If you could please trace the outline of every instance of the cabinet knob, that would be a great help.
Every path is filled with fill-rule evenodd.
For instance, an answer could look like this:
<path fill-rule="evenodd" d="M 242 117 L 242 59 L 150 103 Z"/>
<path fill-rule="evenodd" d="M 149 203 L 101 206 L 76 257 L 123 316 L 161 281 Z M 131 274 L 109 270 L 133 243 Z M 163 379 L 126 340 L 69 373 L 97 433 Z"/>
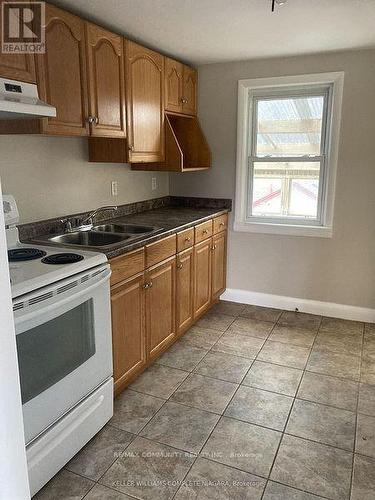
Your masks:
<path fill-rule="evenodd" d="M 208 232 L 207 228 L 206 230 L 205 228 L 203 231 L 203 234 L 207 234 Z"/>
<path fill-rule="evenodd" d="M 149 288 L 149 283 L 146 283 L 143 285 L 143 289 L 145 289 Z"/>
<path fill-rule="evenodd" d="M 218 247 L 215 245 L 213 245 L 211 248 L 212 252 L 213 251 Z"/>
<path fill-rule="evenodd" d="M 92 125 L 96 125 L 100 122 L 99 121 L 98 117 L 94 116 L 89 116 L 87 119 L 88 123 Z"/>
<path fill-rule="evenodd" d="M 226 223 L 222 222 L 221 221 L 220 226 L 224 227 L 226 225 L 224 224 Z"/>
<path fill-rule="evenodd" d="M 183 264 L 181 263 L 180 262 L 177 266 L 178 269 L 182 269 L 183 268 Z"/>
<path fill-rule="evenodd" d="M 184 98 L 181 98 L 181 102 L 184 104 L 188 103 L 188 99 Z"/>
<path fill-rule="evenodd" d="M 149 288 L 152 288 L 153 284 L 152 280 L 150 283 L 149 281 Z"/>
<path fill-rule="evenodd" d="M 131 151 L 134 151 L 134 146 L 133 145 L 129 145 L 128 149 Z"/>
<path fill-rule="evenodd" d="M 190 242 L 191 241 L 191 237 L 186 237 L 185 240 L 185 242 Z"/>

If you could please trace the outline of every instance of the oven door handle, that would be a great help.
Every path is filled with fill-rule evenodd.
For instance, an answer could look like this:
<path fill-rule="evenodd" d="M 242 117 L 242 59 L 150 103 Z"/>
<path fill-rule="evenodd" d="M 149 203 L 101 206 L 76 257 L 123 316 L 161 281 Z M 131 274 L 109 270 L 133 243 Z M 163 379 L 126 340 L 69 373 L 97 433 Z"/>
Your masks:
<path fill-rule="evenodd" d="M 59 309 L 85 295 L 90 295 L 92 290 L 96 289 L 109 280 L 111 273 L 110 267 L 108 268 L 101 277 L 101 278 L 88 286 L 85 286 L 86 282 L 81 284 L 80 287 L 85 287 L 72 294 L 72 290 L 69 290 L 58 296 L 53 296 L 51 304 L 51 299 L 47 299 L 49 303 L 46 307 L 39 307 L 28 313 L 22 314 L 21 310 L 19 315 L 15 316 L 15 323 L 16 327 L 21 323 L 30 321 L 37 317 L 41 317 L 44 316 L 44 323 L 64 313 L 59 312 L 48 318 L 48 314 L 52 311 L 56 311 L 56 307 L 58 304 Z M 69 295 L 64 298 L 62 296 L 66 294 Z"/>

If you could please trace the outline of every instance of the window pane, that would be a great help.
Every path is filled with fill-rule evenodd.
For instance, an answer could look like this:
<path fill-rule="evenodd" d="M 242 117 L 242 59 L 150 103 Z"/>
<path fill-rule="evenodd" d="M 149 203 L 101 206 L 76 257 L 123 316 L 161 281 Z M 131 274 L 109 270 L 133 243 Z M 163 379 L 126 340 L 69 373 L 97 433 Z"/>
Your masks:
<path fill-rule="evenodd" d="M 302 95 L 302 97 L 261 99 L 257 101 L 256 146 L 256 156 L 288 156 L 321 155 L 321 140 L 322 122 L 325 96 L 306 97 Z"/>
<path fill-rule="evenodd" d="M 295 216 L 304 216 L 317 217 L 317 205 L 319 182 L 317 179 L 293 179 L 291 184 L 290 201 L 289 214 Z"/>
<path fill-rule="evenodd" d="M 305 219 L 315 219 L 317 215 L 318 197 L 320 177 L 320 162 L 254 162 L 254 173 L 252 187 L 252 215 L 260 217 L 301 217 Z"/>
<path fill-rule="evenodd" d="M 281 188 L 282 178 L 255 177 L 253 185 L 253 215 L 281 216 Z"/>

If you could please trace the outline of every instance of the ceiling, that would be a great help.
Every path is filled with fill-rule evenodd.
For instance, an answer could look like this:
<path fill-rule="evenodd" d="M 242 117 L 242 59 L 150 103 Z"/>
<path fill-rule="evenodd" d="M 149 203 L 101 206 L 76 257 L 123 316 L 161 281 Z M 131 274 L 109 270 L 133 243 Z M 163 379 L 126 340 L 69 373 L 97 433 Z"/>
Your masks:
<path fill-rule="evenodd" d="M 277 7 L 275 12 L 271 14 L 271 0 L 52 0 L 52 2 L 84 16 L 100 24 L 175 57 L 197 65 L 209 63 L 303 54 L 359 48 L 375 47 L 375 0 L 288 0 L 285 5 Z"/>

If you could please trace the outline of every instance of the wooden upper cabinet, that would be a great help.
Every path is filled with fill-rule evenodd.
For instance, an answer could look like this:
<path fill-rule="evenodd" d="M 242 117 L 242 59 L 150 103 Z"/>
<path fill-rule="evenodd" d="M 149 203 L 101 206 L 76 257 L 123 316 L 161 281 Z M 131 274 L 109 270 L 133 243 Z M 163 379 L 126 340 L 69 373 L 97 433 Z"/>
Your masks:
<path fill-rule="evenodd" d="M 192 68 L 172 59 L 165 57 L 165 110 L 167 111 L 191 115 L 196 115 L 197 111 L 197 72 Z"/>
<path fill-rule="evenodd" d="M 125 112 L 124 54 L 124 43 L 122 37 L 105 30 L 99 26 L 86 22 L 87 65 L 89 86 L 89 109 L 90 135 L 95 136 L 125 137 L 126 133 Z"/>
<path fill-rule="evenodd" d="M 182 112 L 182 101 L 183 79 L 183 64 L 179 62 L 169 58 L 165 58 L 165 110 L 173 112 Z"/>
<path fill-rule="evenodd" d="M 160 54 L 130 41 L 126 41 L 126 65 L 127 99 L 127 112 L 129 155 L 129 161 L 134 163 L 141 162 L 159 162 L 164 161 L 164 57 Z"/>
<path fill-rule="evenodd" d="M 196 70 L 185 65 L 183 69 L 183 86 L 182 107 L 182 111 L 184 114 L 195 115 L 197 114 L 197 72 Z"/>
<path fill-rule="evenodd" d="M 0 52 L 0 77 L 27 82 L 34 83 L 36 82 L 36 76 L 34 55 L 30 54 L 8 54 Z M 0 25 L 2 28 L 2 8 L 3 0 L 0 0 Z"/>
<path fill-rule="evenodd" d="M 84 25 L 84 21 L 80 18 L 46 3 L 45 37 L 46 45 L 46 54 L 36 56 L 39 93 L 40 98 L 57 109 L 57 117 L 43 120 L 43 133 L 63 135 L 88 135 L 87 121 L 88 109 Z"/>
<path fill-rule="evenodd" d="M 0 77 L 15 80 L 32 83 L 36 83 L 36 76 L 34 59 L 34 55 L 22 54 L 5 54 L 0 52 Z"/>

